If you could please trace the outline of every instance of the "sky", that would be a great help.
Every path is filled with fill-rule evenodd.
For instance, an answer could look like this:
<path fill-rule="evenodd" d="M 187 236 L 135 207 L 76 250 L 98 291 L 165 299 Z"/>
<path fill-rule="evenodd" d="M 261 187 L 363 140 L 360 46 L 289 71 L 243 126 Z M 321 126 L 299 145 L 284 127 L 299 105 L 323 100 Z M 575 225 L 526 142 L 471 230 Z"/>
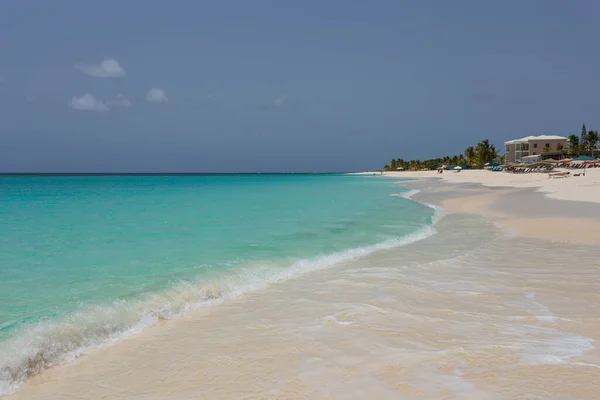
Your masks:
<path fill-rule="evenodd" d="M 284 1 L 110 0 L 32 0 L 4 2 L 0 14 L 0 172 L 342 172 L 380 168 L 392 158 L 421 159 L 457 154 L 486 137 L 500 149 L 505 140 L 536 134 L 579 134 L 583 122 L 591 129 L 600 129 L 600 51 L 600 2 L 593 0 L 417 1 L 379 0 L 367 1 L 325 0 Z"/>

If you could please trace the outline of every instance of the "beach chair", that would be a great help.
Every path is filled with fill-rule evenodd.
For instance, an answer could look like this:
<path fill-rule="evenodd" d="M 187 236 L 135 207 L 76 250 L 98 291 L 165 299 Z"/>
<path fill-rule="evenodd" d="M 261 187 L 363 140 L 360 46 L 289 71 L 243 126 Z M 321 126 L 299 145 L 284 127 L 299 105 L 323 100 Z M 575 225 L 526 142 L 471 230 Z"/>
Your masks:
<path fill-rule="evenodd" d="M 565 178 L 569 176 L 571 172 L 567 171 L 565 172 L 557 172 L 549 173 L 549 179 L 552 178 Z"/>

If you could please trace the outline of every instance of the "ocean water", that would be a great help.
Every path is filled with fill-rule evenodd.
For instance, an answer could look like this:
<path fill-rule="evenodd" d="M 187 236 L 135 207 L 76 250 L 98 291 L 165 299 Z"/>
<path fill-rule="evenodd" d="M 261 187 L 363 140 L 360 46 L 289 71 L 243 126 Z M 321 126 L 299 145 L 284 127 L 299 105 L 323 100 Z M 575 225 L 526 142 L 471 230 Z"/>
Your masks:
<path fill-rule="evenodd" d="M 410 200 L 411 191 L 391 179 L 340 175 L 232 175 L 228 176 L 54 176 L 0 178 L 0 394 L 11 391 L 29 377 L 51 366 L 68 362 L 95 349 L 112 344 L 164 319 L 174 318 L 199 307 L 208 306 L 264 287 L 268 284 L 365 255 L 380 249 L 395 247 L 432 235 L 436 209 Z"/>

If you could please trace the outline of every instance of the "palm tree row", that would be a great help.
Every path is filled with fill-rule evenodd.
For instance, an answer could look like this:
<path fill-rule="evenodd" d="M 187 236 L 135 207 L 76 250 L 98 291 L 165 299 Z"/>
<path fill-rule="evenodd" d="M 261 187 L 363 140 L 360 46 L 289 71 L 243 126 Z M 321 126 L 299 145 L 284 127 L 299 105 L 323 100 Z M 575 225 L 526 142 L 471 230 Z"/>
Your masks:
<path fill-rule="evenodd" d="M 385 165 L 384 171 L 409 170 L 435 169 L 441 165 L 465 166 L 482 168 L 486 163 L 490 162 L 498 157 L 498 153 L 494 145 L 489 143 L 489 139 L 485 139 L 474 146 L 470 146 L 465 149 L 464 154 L 424 160 L 412 160 L 408 161 L 401 158 L 391 160 L 390 163 Z"/>
<path fill-rule="evenodd" d="M 580 136 L 574 135 L 569 135 L 568 140 L 569 154 L 579 154 L 582 152 L 589 152 L 593 155 L 597 149 L 600 138 L 598 130 L 591 130 L 587 131 L 585 124 L 583 124 Z"/>

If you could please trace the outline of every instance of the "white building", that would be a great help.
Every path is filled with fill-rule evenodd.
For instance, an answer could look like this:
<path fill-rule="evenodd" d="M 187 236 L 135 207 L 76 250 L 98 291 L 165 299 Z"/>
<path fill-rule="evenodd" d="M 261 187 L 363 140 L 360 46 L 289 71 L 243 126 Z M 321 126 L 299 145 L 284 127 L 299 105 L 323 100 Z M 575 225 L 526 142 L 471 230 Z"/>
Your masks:
<path fill-rule="evenodd" d="M 505 162 L 525 162 L 534 160 L 540 158 L 543 152 L 557 152 L 561 146 L 565 150 L 567 146 L 567 138 L 565 137 L 553 135 L 542 135 L 538 136 L 530 136 L 505 142 Z"/>

